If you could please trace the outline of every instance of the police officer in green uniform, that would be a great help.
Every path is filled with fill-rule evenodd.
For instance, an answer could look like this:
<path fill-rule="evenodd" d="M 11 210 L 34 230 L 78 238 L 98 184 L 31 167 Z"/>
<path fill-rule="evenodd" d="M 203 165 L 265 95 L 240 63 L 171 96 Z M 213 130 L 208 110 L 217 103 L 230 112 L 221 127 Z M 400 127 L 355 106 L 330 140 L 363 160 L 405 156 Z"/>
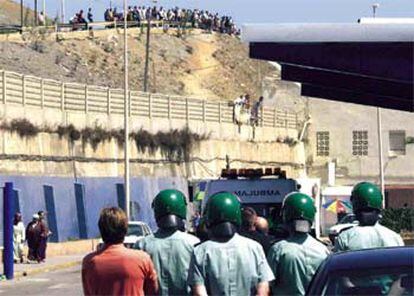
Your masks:
<path fill-rule="evenodd" d="M 393 231 L 379 224 L 380 214 L 381 213 L 383 197 L 381 192 L 377 186 L 368 182 L 361 182 L 354 186 L 351 196 L 351 201 L 356 218 L 359 222 L 359 225 L 342 232 L 336 240 L 334 250 L 338 251 L 357 250 L 362 249 L 382 247 L 403 246 L 404 243 L 401 237 Z"/>
<path fill-rule="evenodd" d="M 205 217 L 210 239 L 195 247 L 189 273 L 189 283 L 192 288 L 194 295 L 267 295 L 269 291 L 269 281 L 273 281 L 274 277 L 265 257 L 264 251 L 261 245 L 255 241 L 241 236 L 236 233 L 241 223 L 241 214 L 240 203 L 236 196 L 227 192 L 220 192 L 210 197 L 207 202 L 205 212 Z"/>
<path fill-rule="evenodd" d="M 329 254 L 329 250 L 322 243 L 315 239 L 309 234 L 316 212 L 313 199 L 305 194 L 294 192 L 285 197 L 281 210 L 283 222 L 288 230 L 289 234 L 288 238 L 282 240 L 273 245 L 270 250 L 267 258 L 276 278 L 272 285 L 272 293 L 275 295 L 304 295 L 309 284 L 318 267 Z"/>
<path fill-rule="evenodd" d="M 195 244 L 199 242 L 198 238 L 183 231 L 185 228 L 185 222 L 187 211 L 186 199 L 183 193 L 177 190 L 170 189 L 161 191 L 155 198 L 152 205 L 159 230 L 155 233 L 146 237 L 135 244 L 135 248 L 147 252 L 151 257 L 158 275 L 159 287 L 159 295 L 187 295 L 191 292 L 187 283 L 188 271 L 193 250 Z"/>

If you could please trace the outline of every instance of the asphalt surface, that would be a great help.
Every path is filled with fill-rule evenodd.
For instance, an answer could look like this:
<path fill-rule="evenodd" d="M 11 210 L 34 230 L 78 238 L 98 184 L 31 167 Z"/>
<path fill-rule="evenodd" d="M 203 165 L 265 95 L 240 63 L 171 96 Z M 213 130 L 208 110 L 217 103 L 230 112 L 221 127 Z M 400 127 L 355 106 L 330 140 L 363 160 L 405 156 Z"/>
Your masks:
<path fill-rule="evenodd" d="M 45 295 L 49 296 L 58 295 L 60 296 L 65 295 L 82 295 L 81 270 L 80 264 L 77 266 L 56 271 L 25 277 L 17 280 L 0 282 L 0 295 L 20 295 L 24 296 L 37 295 Z"/>

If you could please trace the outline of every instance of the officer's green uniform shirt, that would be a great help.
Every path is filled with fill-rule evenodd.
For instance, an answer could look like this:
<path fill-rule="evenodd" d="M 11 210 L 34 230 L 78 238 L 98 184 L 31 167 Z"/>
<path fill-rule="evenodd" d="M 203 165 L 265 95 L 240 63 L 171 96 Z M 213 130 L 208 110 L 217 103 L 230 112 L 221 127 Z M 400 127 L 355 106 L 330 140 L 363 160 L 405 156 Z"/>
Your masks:
<path fill-rule="evenodd" d="M 134 247 L 148 253 L 151 257 L 158 275 L 159 289 L 159 295 L 189 295 L 190 289 L 187 283 L 188 271 L 194 246 L 195 244 L 199 243 L 199 239 L 192 235 L 178 230 L 173 233 L 164 232 L 159 229 L 156 233 L 148 236 L 136 243 Z"/>
<path fill-rule="evenodd" d="M 250 239 L 243 237 L 236 233 L 230 240 L 224 243 L 210 240 L 203 243 L 195 247 L 189 274 L 189 282 L 190 286 L 201 285 L 205 286 L 209 295 L 254 295 L 257 284 L 274 280 L 273 274 L 266 260 L 262 246 L 258 243 Z"/>
<path fill-rule="evenodd" d="M 356 226 L 340 233 L 336 240 L 335 245 L 334 251 L 340 251 L 357 250 L 364 249 L 381 247 L 404 246 L 404 243 L 402 239 L 398 234 L 391 230 L 385 227 L 378 223 L 373 226 Z"/>
<path fill-rule="evenodd" d="M 322 262 L 329 254 L 329 250 L 321 243 L 308 234 L 297 234 L 273 245 L 268 254 L 268 261 L 274 273 L 276 279 L 272 286 L 272 291 L 274 295 L 305 295 L 306 290 L 311 280 L 317 269 Z"/>

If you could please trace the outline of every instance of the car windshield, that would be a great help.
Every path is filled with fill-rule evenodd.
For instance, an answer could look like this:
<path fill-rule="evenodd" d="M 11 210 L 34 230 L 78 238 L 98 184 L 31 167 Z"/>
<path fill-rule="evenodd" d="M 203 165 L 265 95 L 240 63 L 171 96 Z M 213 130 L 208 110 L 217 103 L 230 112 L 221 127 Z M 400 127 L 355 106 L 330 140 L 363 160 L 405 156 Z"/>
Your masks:
<path fill-rule="evenodd" d="M 414 276 L 412 268 L 408 267 L 402 267 L 400 268 L 376 269 L 354 270 L 348 270 L 345 272 L 332 273 L 328 277 L 327 283 L 323 290 L 322 295 L 402 295 L 413 295 L 414 291 L 413 286 Z"/>
<path fill-rule="evenodd" d="M 129 235 L 142 236 L 144 235 L 143 228 L 143 226 L 141 225 L 128 225 L 127 236 Z"/>
<path fill-rule="evenodd" d="M 340 224 L 344 224 L 353 223 L 355 220 L 355 215 L 348 215 L 344 217 L 337 223 Z"/>

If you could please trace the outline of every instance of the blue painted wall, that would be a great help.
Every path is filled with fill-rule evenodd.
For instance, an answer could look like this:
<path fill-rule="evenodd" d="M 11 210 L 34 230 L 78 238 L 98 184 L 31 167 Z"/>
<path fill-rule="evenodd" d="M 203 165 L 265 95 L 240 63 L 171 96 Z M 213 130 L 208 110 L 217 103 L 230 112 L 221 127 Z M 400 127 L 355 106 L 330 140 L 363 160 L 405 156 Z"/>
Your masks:
<path fill-rule="evenodd" d="M 53 187 L 57 225 L 59 241 L 66 241 L 70 238 L 79 238 L 79 231 L 78 216 L 75 192 L 75 182 L 74 178 L 58 177 L 28 176 L 0 176 L 0 186 L 4 186 L 4 182 L 14 182 L 14 187 L 19 193 L 20 207 L 25 225 L 30 221 L 33 214 L 46 209 L 43 186 L 48 185 Z M 103 207 L 110 206 L 118 206 L 118 199 L 117 195 L 116 184 L 124 182 L 122 178 L 108 177 L 101 177 L 97 178 L 88 177 L 77 179 L 77 183 L 83 184 L 85 189 L 84 204 L 85 204 L 86 226 L 88 238 L 93 238 L 99 236 L 99 232 L 97 224 L 100 211 Z M 151 206 L 152 201 L 155 195 L 161 190 L 169 188 L 175 188 L 181 190 L 188 196 L 188 185 L 186 179 L 179 177 L 133 177 L 131 180 L 131 201 L 135 203 L 136 215 L 138 219 L 147 223 L 155 231 L 156 225 Z M 0 193 L 1 200 L 0 205 L 0 222 L 3 218 L 3 210 L 2 193 Z"/>

